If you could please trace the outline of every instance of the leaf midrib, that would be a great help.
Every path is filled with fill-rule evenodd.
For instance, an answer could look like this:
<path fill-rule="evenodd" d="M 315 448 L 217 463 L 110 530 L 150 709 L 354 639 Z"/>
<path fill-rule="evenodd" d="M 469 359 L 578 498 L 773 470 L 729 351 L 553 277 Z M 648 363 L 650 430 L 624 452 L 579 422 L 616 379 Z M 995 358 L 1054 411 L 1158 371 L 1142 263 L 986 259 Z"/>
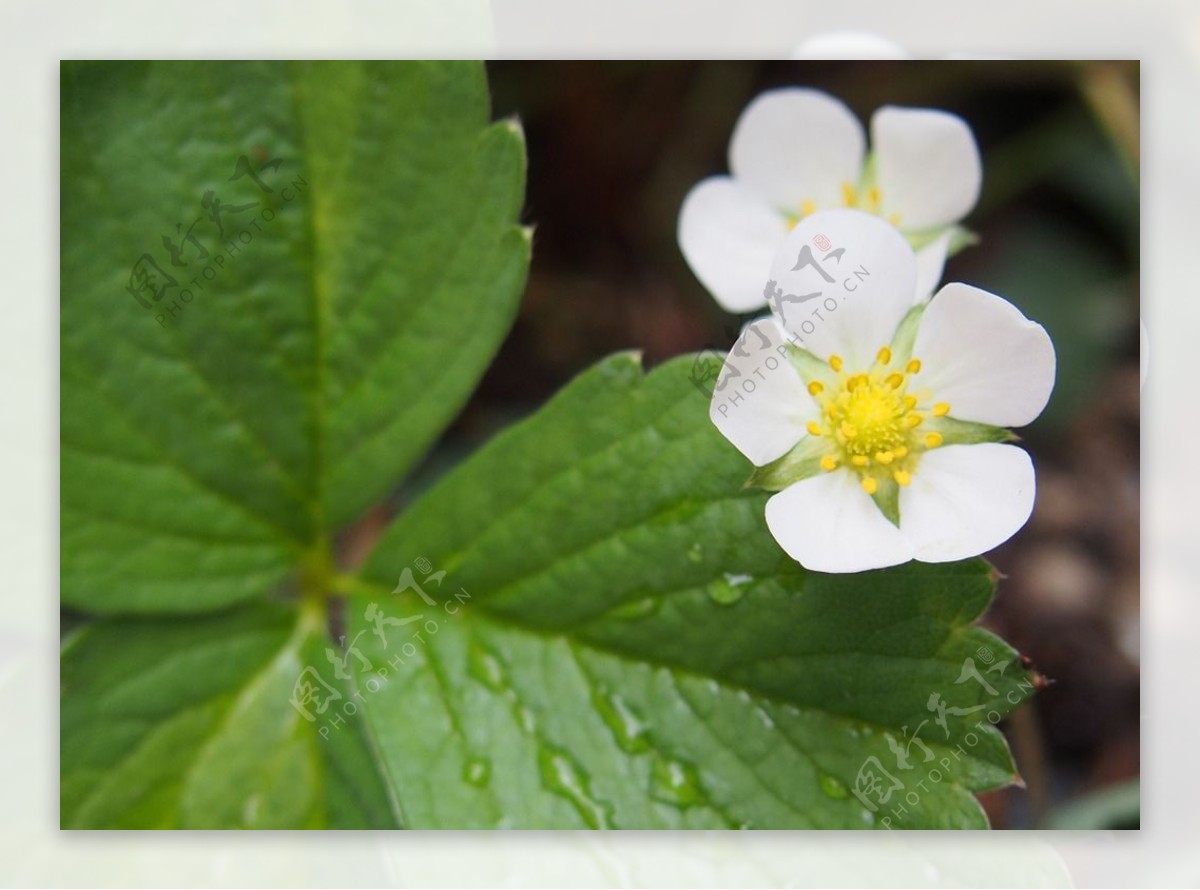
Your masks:
<path fill-rule="evenodd" d="M 312 392 L 313 432 L 313 478 L 312 482 L 313 540 L 310 546 L 315 550 L 328 548 L 328 537 L 325 490 L 326 438 L 327 337 L 330 325 L 331 297 L 323 256 L 327 249 L 324 238 L 318 238 L 318 218 L 317 199 L 322 190 L 318 185 L 300 191 L 305 209 L 306 233 L 311 252 L 311 273 L 309 277 L 309 297 L 313 321 L 313 388 Z M 289 74 L 289 92 L 296 129 L 298 145 L 303 151 L 309 148 L 308 132 L 301 105 L 299 81 L 292 70 Z M 361 104 L 356 104 L 356 118 L 361 116 Z"/>

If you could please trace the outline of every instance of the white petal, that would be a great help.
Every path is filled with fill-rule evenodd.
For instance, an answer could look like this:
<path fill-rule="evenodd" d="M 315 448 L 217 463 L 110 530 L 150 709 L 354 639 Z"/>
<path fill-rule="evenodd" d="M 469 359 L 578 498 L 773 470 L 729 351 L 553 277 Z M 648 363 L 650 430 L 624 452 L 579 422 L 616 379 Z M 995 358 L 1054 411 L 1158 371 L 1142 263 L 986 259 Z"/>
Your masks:
<path fill-rule="evenodd" d="M 915 302 L 920 302 L 930 297 L 941 282 L 950 241 L 953 236 L 953 229 L 949 229 L 916 252 L 917 274 L 917 282 L 915 294 Z"/>
<path fill-rule="evenodd" d="M 766 506 L 766 520 L 771 533 L 789 556 L 810 570 L 834 573 L 856 572 L 899 564 L 913 559 L 912 546 L 897 527 L 885 518 L 869 495 L 863 491 L 856 475 L 846 470 L 838 470 L 812 477 L 790 486 L 769 499 Z"/>
<path fill-rule="evenodd" d="M 758 310 L 766 305 L 763 289 L 772 258 L 788 232 L 786 219 L 762 200 L 727 177 L 714 177 L 700 182 L 687 195 L 681 208 L 678 226 L 678 238 L 681 249 L 695 275 L 725 310 L 738 314 Z"/>
<path fill-rule="evenodd" d="M 755 98 L 740 115 L 731 139 L 729 164 L 735 178 L 780 210 L 797 212 L 806 200 L 820 207 L 842 204 L 842 182 L 856 184 L 860 179 L 865 152 L 865 135 L 859 121 L 843 103 L 820 91 L 800 88 L 786 88 L 766 92 Z"/>
<path fill-rule="evenodd" d="M 1023 526 L 1031 514 L 1035 493 L 1035 477 L 1032 463 L 1026 451 L 1012 445 L 985 443 L 974 445 L 955 445 L 934 449 L 924 454 L 912 475 L 912 483 L 900 491 L 900 528 L 913 545 L 916 559 L 927 562 L 953 561 L 985 553 L 1004 542 Z"/>
<path fill-rule="evenodd" d="M 782 456 L 806 436 L 806 422 L 818 416 L 819 410 L 787 356 L 784 333 L 772 318 L 766 317 L 747 324 L 728 356 L 715 387 L 710 405 L 710 418 L 724 436 L 757 466 L 762 466 Z"/>
<path fill-rule="evenodd" d="M 897 44 L 877 35 L 868 32 L 850 31 L 838 31 L 817 35 L 806 40 L 795 48 L 790 58 L 797 60 L 839 59 L 874 60 L 907 60 L 913 57 Z"/>
<path fill-rule="evenodd" d="M 1044 328 L 1024 316 L 1017 307 L 995 295 L 964 284 L 952 283 L 942 288 L 931 301 L 920 322 L 912 354 L 923 363 L 914 385 L 919 389 L 929 388 L 935 401 L 949 403 L 951 417 L 1008 427 L 1022 426 L 1034 420 L 1046 405 L 1053 387 L 1056 367 L 1054 348 Z"/>
<path fill-rule="evenodd" d="M 903 236 L 893 226 L 876 216 L 860 211 L 843 209 L 818 212 L 802 220 L 787 237 L 772 264 L 770 277 L 782 295 L 772 301 L 772 308 L 796 343 L 823 360 L 836 353 L 846 360 L 848 370 L 866 369 L 881 346 L 890 344 L 898 324 L 914 303 L 916 268 L 915 254 Z"/>
<path fill-rule="evenodd" d="M 973 208 L 979 196 L 982 174 L 979 152 L 970 129 L 962 119 L 949 113 L 928 109 L 911 109 L 886 106 L 877 111 L 871 120 L 872 145 L 877 161 L 877 182 L 885 215 L 898 214 L 898 226 L 907 231 L 915 231 L 957 222 Z"/>

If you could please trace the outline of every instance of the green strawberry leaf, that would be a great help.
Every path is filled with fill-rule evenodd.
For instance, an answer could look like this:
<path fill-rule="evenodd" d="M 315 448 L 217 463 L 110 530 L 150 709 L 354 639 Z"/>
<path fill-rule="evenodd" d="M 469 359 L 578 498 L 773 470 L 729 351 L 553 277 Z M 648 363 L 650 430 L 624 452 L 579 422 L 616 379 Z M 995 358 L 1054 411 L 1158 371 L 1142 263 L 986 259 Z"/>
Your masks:
<path fill-rule="evenodd" d="M 483 67 L 476 63 L 67 63 L 62 64 L 61 442 L 62 602 L 93 611 L 183 612 L 211 609 L 260 595 L 294 570 L 304 553 L 324 550 L 332 533 L 378 501 L 431 445 L 467 399 L 512 322 L 528 262 L 529 234 L 514 223 L 523 197 L 524 153 L 520 130 L 510 121 L 490 125 Z"/>
<path fill-rule="evenodd" d="M 320 657 L 319 624 L 297 624 L 294 609 L 261 604 L 184 621 L 162 618 L 106 619 L 80 629 L 64 644 L 61 669 L 61 823 L 64 828 L 370 828 L 396 824 L 358 722 L 352 718 L 323 732 L 314 715 L 317 703 L 305 706 L 297 688 L 306 662 Z M 334 681 L 321 694 L 351 701 L 349 688 Z"/>
<path fill-rule="evenodd" d="M 982 560 L 836 576 L 808 573 L 781 553 L 764 526 L 762 494 L 742 490 L 747 464 L 714 430 L 683 356 L 645 376 L 636 357 L 620 354 L 579 377 L 534 417 L 506 432 L 431 490 L 391 526 L 357 580 L 348 581 L 347 621 L 362 709 L 404 822 L 416 828 L 986 827 L 986 819 L 972 793 L 1018 781 L 1006 743 L 993 725 L 1034 689 L 1031 679 L 1009 646 L 973 624 L 994 594 L 994 574 Z"/>

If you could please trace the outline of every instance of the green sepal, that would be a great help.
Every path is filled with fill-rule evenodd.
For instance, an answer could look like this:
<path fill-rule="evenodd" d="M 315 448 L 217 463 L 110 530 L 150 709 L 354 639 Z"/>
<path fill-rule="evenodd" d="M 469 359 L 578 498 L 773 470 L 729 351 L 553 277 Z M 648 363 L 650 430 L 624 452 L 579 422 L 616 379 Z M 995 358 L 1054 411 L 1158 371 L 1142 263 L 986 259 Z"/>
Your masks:
<path fill-rule="evenodd" d="M 819 460 L 830 451 L 825 443 L 818 437 L 809 435 L 805 437 L 785 455 L 762 467 L 757 467 L 744 485 L 745 489 L 756 488 L 768 491 L 780 491 L 798 482 L 823 472 Z"/>
<path fill-rule="evenodd" d="M 1019 441 L 1019 436 L 1005 428 L 977 422 L 962 420 L 947 416 L 945 417 L 929 418 L 926 423 L 927 431 L 941 433 L 944 445 L 995 443 L 1008 443 Z"/>
<path fill-rule="evenodd" d="M 947 258 L 952 257 L 968 247 L 977 245 L 981 240 L 980 235 L 965 227 L 956 224 L 952 229 L 952 234 L 947 246 Z"/>
<path fill-rule="evenodd" d="M 806 384 L 815 380 L 820 382 L 827 387 L 831 386 L 836 380 L 837 376 L 828 363 L 807 350 L 789 342 L 787 346 L 788 356 L 793 367 Z"/>
<path fill-rule="evenodd" d="M 893 337 L 891 347 L 893 355 L 893 364 L 899 368 L 903 368 L 911 358 L 913 347 L 921 319 L 928 304 L 927 300 L 911 308 L 902 319 Z"/>
<path fill-rule="evenodd" d="M 886 518 L 894 525 L 899 527 L 900 523 L 899 500 L 899 485 L 891 476 L 881 481 L 877 479 L 878 487 L 875 493 L 871 495 L 872 499 Z"/>
<path fill-rule="evenodd" d="M 979 236 L 974 232 L 961 225 L 954 225 L 949 227 L 941 226 L 913 232 L 906 232 L 905 236 L 914 251 L 920 251 L 948 232 L 950 233 L 946 253 L 947 258 L 952 257 L 967 247 L 977 245 L 980 240 Z"/>

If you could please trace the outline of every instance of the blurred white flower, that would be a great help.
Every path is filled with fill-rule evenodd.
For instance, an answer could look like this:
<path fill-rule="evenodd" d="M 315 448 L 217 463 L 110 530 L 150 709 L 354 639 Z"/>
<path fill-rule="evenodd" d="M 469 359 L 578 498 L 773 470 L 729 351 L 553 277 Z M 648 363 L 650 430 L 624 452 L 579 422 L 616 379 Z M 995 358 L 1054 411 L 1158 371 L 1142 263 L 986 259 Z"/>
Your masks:
<path fill-rule="evenodd" d="M 928 562 L 951 561 L 984 553 L 1011 537 L 1029 518 L 1035 496 L 1034 470 L 1027 452 L 1010 444 L 1007 428 L 1029 423 L 1044 409 L 1055 379 L 1055 352 L 1046 331 L 1002 298 L 963 284 L 947 284 L 927 303 L 912 304 L 918 265 L 913 250 L 895 229 L 877 217 L 859 211 L 830 210 L 805 217 L 786 238 L 771 266 L 772 285 L 780 291 L 776 315 L 749 323 L 725 361 L 709 412 L 720 432 L 758 467 L 750 484 L 777 492 L 766 504 L 767 526 L 785 551 L 808 569 L 829 572 L 854 572 L 918 560 Z"/>
<path fill-rule="evenodd" d="M 842 102 L 822 92 L 804 88 L 786 88 L 762 93 L 745 108 L 734 129 L 729 150 L 730 176 L 711 177 L 699 183 L 686 195 L 679 218 L 677 239 L 693 272 L 726 310 L 736 313 L 755 311 L 766 305 L 761 278 L 789 230 L 799 221 L 822 209 L 851 207 L 877 214 L 898 228 L 918 251 L 917 299 L 927 297 L 939 282 L 947 254 L 965 234 L 956 224 L 976 205 L 981 183 L 981 160 L 971 130 L 959 117 L 942 111 L 883 106 L 871 118 L 872 153 L 867 153 L 866 136 L 860 122 Z"/>

